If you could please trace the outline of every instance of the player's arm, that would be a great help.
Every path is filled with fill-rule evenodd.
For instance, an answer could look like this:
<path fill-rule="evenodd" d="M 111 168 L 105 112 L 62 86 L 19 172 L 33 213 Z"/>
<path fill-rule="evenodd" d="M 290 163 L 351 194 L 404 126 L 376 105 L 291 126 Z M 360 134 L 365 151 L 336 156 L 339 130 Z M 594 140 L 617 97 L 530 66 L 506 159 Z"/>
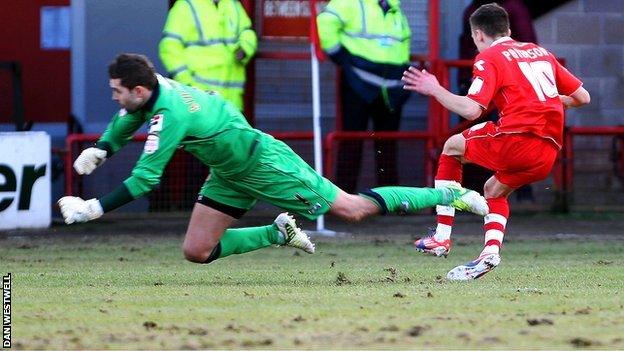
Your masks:
<path fill-rule="evenodd" d="M 560 99 L 563 104 L 565 108 L 570 108 L 579 107 L 590 103 L 591 98 L 589 92 L 585 88 L 581 86 L 575 92 L 570 95 L 559 95 Z"/>
<path fill-rule="evenodd" d="M 414 67 L 410 67 L 408 71 L 405 71 L 402 80 L 405 82 L 404 89 L 417 92 L 421 94 L 433 97 L 447 109 L 469 120 L 475 120 L 482 114 L 483 108 L 475 101 L 467 97 L 454 94 L 449 91 L 440 85 L 436 77 L 425 70 L 420 71 Z"/>
<path fill-rule="evenodd" d="M 98 218 L 107 212 L 111 211 L 144 195 L 152 190 L 159 182 L 164 169 L 174 153 L 185 134 L 186 127 L 180 123 L 167 111 L 158 111 L 150 122 L 150 128 L 143 152 L 133 170 L 131 175 L 124 182 L 111 192 L 97 199 L 84 200 L 78 197 L 67 196 L 60 199 L 58 203 L 66 223 L 85 222 Z"/>
<path fill-rule="evenodd" d="M 246 65 L 255 54 L 257 49 L 257 38 L 256 34 L 252 28 L 252 23 L 243 6 L 240 2 L 236 2 L 234 6 L 236 6 L 236 10 L 239 16 L 240 22 L 239 20 L 240 31 L 238 37 L 236 56 L 237 60 Z"/>
<path fill-rule="evenodd" d="M 555 67 L 555 79 L 557 88 L 560 93 L 559 97 L 565 108 L 578 107 L 589 104 L 591 98 L 589 92 L 582 86 L 582 82 L 570 72 L 551 54 L 552 60 Z"/>
<path fill-rule="evenodd" d="M 93 147 L 88 148 L 82 151 L 82 152 L 75 161 L 73 166 L 77 173 L 81 175 L 89 175 L 108 158 L 109 158 L 121 148 L 126 145 L 136 131 L 145 122 L 140 115 L 128 114 L 122 109 L 114 116 L 103 134 Z"/>

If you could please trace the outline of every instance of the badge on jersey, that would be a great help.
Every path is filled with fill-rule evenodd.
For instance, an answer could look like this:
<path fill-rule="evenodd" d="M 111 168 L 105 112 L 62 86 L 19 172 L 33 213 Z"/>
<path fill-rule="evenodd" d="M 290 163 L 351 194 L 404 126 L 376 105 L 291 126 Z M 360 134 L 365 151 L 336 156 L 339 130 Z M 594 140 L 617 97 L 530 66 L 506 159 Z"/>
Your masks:
<path fill-rule="evenodd" d="M 477 95 L 481 90 L 483 86 L 483 81 L 480 77 L 476 77 L 473 81 L 468 91 L 468 95 Z"/>
<path fill-rule="evenodd" d="M 484 66 L 485 62 L 484 60 L 478 60 L 478 61 L 474 63 L 474 67 L 478 69 L 476 70 L 483 71 L 485 70 Z"/>
<path fill-rule="evenodd" d="M 151 119 L 149 125 L 149 129 L 148 134 L 157 134 L 161 131 L 162 131 L 164 120 L 164 115 L 162 114 L 155 114 Z"/>
<path fill-rule="evenodd" d="M 147 136 L 147 139 L 144 146 L 144 153 L 147 154 L 152 154 L 156 152 L 158 150 L 159 146 L 159 136 L 151 134 Z"/>
<path fill-rule="evenodd" d="M 144 153 L 149 154 L 153 154 L 158 150 L 159 146 L 159 134 L 162 130 L 164 121 L 164 114 L 156 114 L 150 119 L 149 126 L 148 134 L 146 142 L 144 146 Z"/>

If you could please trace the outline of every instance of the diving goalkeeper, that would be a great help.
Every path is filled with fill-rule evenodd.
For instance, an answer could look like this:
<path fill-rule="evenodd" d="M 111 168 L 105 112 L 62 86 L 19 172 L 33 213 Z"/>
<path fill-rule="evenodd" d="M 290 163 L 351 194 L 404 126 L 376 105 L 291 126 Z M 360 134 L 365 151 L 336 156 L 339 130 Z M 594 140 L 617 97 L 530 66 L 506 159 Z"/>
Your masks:
<path fill-rule="evenodd" d="M 279 214 L 272 224 L 267 226 L 227 229 L 260 199 L 291 212 L 313 219 L 322 214 L 329 213 L 349 221 L 357 221 L 372 215 L 390 213 L 413 213 L 425 208 L 444 204 L 485 216 L 488 209 L 484 198 L 474 191 L 455 186 L 437 189 L 405 187 L 383 187 L 371 189 L 358 195 L 347 194 L 315 171 L 284 143 L 250 126 L 238 109 L 216 94 L 204 92 L 181 84 L 156 74 L 152 64 L 145 56 L 134 54 L 120 54 L 108 67 L 113 99 L 121 106 L 94 147 L 86 148 L 74 162 L 74 168 L 81 175 L 87 175 L 126 145 L 136 131 L 146 122 L 149 126 L 148 135 L 141 155 L 130 176 L 113 191 L 99 198 L 84 200 L 78 197 L 66 196 L 57 201 L 67 224 L 90 221 L 150 192 L 159 182 L 164 169 L 177 148 L 181 147 L 210 168 L 211 172 L 201 189 L 190 219 L 183 244 L 184 255 L 190 262 L 207 263 L 234 254 L 244 253 L 272 245 L 288 245 L 314 254 L 315 247 L 306 234 L 298 228 L 293 217 L 286 213 Z"/>

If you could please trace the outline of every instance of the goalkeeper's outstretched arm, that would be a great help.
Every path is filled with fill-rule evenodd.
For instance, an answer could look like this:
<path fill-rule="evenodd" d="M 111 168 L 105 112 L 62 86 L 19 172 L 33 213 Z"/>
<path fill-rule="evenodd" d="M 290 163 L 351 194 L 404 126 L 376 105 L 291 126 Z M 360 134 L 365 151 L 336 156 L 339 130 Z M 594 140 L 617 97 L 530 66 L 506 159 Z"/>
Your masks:
<path fill-rule="evenodd" d="M 145 144 L 143 152 L 132 171 L 132 175 L 111 192 L 97 199 L 84 200 L 78 197 L 67 196 L 60 199 L 58 203 L 66 223 L 84 222 L 99 218 L 105 213 L 109 212 L 149 193 L 159 184 L 163 171 L 173 155 L 186 132 L 184 125 L 172 115 L 168 115 L 161 129 L 157 133 L 150 134 Z M 113 140 L 105 137 L 111 134 L 105 133 L 101 140 Z M 168 113 L 164 109 L 155 113 Z M 91 165 L 93 170 L 97 165 Z M 110 126 L 107 131 L 111 130 Z"/>

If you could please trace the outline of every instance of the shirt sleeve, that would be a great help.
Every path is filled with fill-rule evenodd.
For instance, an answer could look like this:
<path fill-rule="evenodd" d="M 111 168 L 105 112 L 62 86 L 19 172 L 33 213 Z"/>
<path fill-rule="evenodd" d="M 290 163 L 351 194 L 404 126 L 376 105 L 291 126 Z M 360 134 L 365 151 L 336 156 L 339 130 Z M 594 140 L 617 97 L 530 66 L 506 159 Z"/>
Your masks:
<path fill-rule="evenodd" d="M 239 1 L 234 5 L 237 6 L 237 10 L 240 15 L 240 26 L 241 26 L 238 38 L 238 44 L 245 53 L 245 57 L 243 61 L 246 65 L 249 61 L 255 54 L 257 50 L 257 35 L 253 30 L 251 20 L 247 14 L 243 6 Z"/>
<path fill-rule="evenodd" d="M 332 0 L 327 5 L 324 10 L 317 15 L 317 22 L 318 32 L 321 48 L 330 55 L 339 51 L 341 46 L 341 42 L 340 38 L 349 18 L 345 18 L 346 14 L 353 11 L 344 11 L 344 1 L 336 0 Z"/>
<path fill-rule="evenodd" d="M 164 109 L 155 112 L 151 118 L 149 124 L 149 130 L 142 154 L 133 169 L 131 176 L 124 181 L 125 185 L 134 199 L 138 198 L 151 191 L 159 182 L 165 168 L 186 133 L 186 125 L 173 115 L 169 110 Z"/>
<path fill-rule="evenodd" d="M 197 31 L 194 23 L 192 19 L 193 17 L 190 7 L 186 1 L 176 1 L 168 14 L 158 49 L 160 58 L 169 76 L 184 84 L 190 84 L 194 82 L 191 71 L 187 65 L 184 53 L 187 41 L 191 40 L 191 36 Z"/>
<path fill-rule="evenodd" d="M 582 82 L 575 76 L 566 69 L 557 59 L 553 57 L 555 69 L 555 76 L 557 88 L 560 94 L 565 95 L 569 95 L 573 93 L 577 90 L 582 86 Z"/>
<path fill-rule="evenodd" d="M 132 138 L 135 132 L 144 124 L 144 120 L 140 113 L 132 114 L 127 113 L 125 109 L 121 109 L 118 113 L 117 112 L 96 144 L 96 147 L 107 151 L 107 157 L 110 157 L 126 145 Z"/>
<path fill-rule="evenodd" d="M 499 77 L 498 70 L 493 60 L 486 56 L 478 55 L 473 65 L 473 78 L 472 83 L 468 91 L 467 97 L 479 104 L 482 108 L 487 109 L 488 106 L 498 88 L 499 83 L 498 82 Z"/>

